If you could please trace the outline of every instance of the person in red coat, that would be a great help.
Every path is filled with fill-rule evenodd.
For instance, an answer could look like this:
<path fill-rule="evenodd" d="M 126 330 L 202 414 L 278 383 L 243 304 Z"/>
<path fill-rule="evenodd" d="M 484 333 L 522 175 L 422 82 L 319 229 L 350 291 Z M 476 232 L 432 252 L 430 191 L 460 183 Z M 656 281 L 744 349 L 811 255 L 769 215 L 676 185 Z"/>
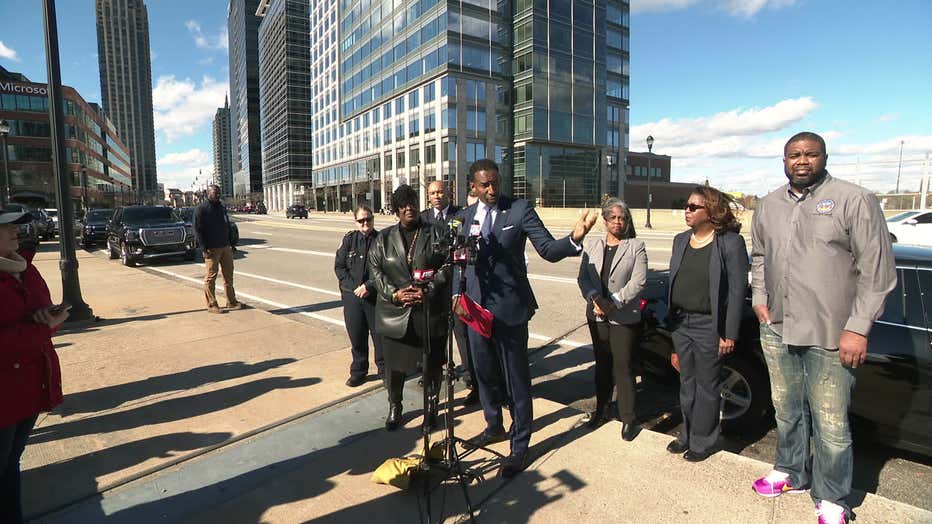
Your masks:
<path fill-rule="evenodd" d="M 30 222 L 28 214 L 0 210 L 0 400 L 0 503 L 0 523 L 19 523 L 23 521 L 21 500 L 20 461 L 28 437 L 40 413 L 51 409 L 62 401 L 61 376 L 59 362 L 51 340 L 52 335 L 68 316 L 67 309 L 59 310 L 52 306 L 48 287 L 36 268 L 32 264 L 33 252 L 18 249 L 18 224 Z"/>

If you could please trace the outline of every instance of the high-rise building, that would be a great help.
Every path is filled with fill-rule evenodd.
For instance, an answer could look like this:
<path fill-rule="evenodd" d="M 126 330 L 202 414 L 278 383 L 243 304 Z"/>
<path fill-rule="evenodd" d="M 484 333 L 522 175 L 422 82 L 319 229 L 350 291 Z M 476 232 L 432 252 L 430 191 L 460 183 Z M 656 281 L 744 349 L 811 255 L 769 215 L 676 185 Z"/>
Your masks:
<path fill-rule="evenodd" d="M 164 195 L 158 195 L 153 117 L 151 67 L 147 8 L 143 0 L 95 0 L 100 84 L 103 108 L 130 149 L 132 170 L 139 199 L 147 201 L 161 201 Z"/>
<path fill-rule="evenodd" d="M 312 198 L 311 160 L 311 131 L 309 39 L 309 13 L 307 0 L 261 0 L 256 14 L 263 17 L 259 27 L 259 80 L 263 191 L 268 210 L 283 210 L 297 201 L 302 203 Z"/>
<path fill-rule="evenodd" d="M 348 209 L 362 200 L 383 208 L 392 189 L 405 182 L 418 189 L 426 206 L 426 185 L 435 178 L 447 181 L 458 204 L 465 202 L 468 190 L 468 167 L 476 158 L 491 158 L 499 163 L 505 191 L 543 206 L 594 206 L 605 193 L 622 194 L 627 133 L 629 3 L 616 0 L 577 0 L 561 2 L 465 0 L 453 4 L 436 0 L 400 0 L 389 4 L 367 0 L 311 0 L 311 58 L 314 177 L 318 208 Z"/>
<path fill-rule="evenodd" d="M 258 29 L 261 18 L 255 14 L 260 0 L 229 0 L 228 22 L 229 66 L 231 97 L 230 113 L 232 133 L 234 184 L 234 194 L 237 199 L 261 200 L 262 184 L 259 93 Z"/>
<path fill-rule="evenodd" d="M 228 99 L 225 98 L 225 106 L 216 110 L 213 125 L 213 139 L 214 183 L 220 186 L 222 196 L 228 198 L 233 196 L 233 166 L 232 159 L 230 110 Z"/>

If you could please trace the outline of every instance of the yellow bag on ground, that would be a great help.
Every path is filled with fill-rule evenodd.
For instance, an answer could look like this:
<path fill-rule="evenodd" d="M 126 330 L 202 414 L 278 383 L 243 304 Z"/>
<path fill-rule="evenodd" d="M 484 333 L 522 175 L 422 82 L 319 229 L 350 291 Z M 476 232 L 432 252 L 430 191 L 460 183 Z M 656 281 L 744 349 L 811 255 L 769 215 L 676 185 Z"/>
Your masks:
<path fill-rule="evenodd" d="M 371 481 L 375 483 L 390 485 L 394 486 L 400 489 L 405 490 L 409 487 L 411 479 L 415 471 L 418 467 L 421 461 L 420 455 L 415 455 L 403 458 L 391 458 L 382 463 L 372 474 Z M 432 443 L 427 457 L 432 460 L 438 460 L 444 458 L 445 447 L 443 441 Z"/>

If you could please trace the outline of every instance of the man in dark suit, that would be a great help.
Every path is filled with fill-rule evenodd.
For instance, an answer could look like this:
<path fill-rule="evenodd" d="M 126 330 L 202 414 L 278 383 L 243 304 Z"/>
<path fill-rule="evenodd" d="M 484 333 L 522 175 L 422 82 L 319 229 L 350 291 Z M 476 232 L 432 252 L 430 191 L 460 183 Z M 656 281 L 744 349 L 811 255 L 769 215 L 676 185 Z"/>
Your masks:
<path fill-rule="evenodd" d="M 448 225 L 462 209 L 458 206 L 451 204 L 449 193 L 443 181 L 435 180 L 428 185 L 428 198 L 431 206 L 421 212 L 421 219 L 429 223 Z M 458 316 L 454 316 L 454 334 L 464 372 L 465 385 L 470 391 L 464 401 L 465 406 L 475 404 L 479 399 L 472 359 L 466 326 Z M 459 284 L 458 273 L 452 280 L 454 287 Z"/>
<path fill-rule="evenodd" d="M 476 261 L 466 267 L 466 294 L 474 301 L 494 314 L 491 338 L 485 338 L 473 330 L 468 330 L 482 406 L 487 426 L 483 432 L 471 441 L 478 446 L 505 440 L 508 436 L 503 426 L 502 407 L 508 406 L 513 420 L 510 436 L 511 454 L 502 461 L 501 475 L 506 478 L 514 477 L 525 467 L 530 439 L 532 419 L 531 381 L 527 351 L 528 341 L 528 322 L 538 307 L 528 279 L 524 253 L 528 238 L 541 257 L 552 263 L 581 253 L 580 244 L 597 218 L 598 213 L 589 213 L 580 219 L 570 236 L 556 240 L 544 226 L 530 202 L 501 195 L 498 165 L 490 159 L 481 159 L 470 166 L 471 187 L 480 200 L 460 213 L 467 232 L 474 223 L 481 230 Z"/>

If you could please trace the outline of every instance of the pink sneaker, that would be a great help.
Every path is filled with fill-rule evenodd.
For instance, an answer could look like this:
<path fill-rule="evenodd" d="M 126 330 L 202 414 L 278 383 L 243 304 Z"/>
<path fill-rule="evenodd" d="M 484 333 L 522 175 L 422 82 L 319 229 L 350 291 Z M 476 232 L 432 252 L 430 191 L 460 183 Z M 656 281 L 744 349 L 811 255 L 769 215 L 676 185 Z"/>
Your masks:
<path fill-rule="evenodd" d="M 848 519 L 843 507 L 828 501 L 823 500 L 819 502 L 816 508 L 816 514 L 818 518 L 818 524 L 848 524 Z"/>
<path fill-rule="evenodd" d="M 803 493 L 807 490 L 793 488 L 788 481 L 789 475 L 785 473 L 774 470 L 772 470 L 768 475 L 757 480 L 753 483 L 752 487 L 757 494 L 769 498 L 778 496 L 787 493 L 794 494 Z"/>

